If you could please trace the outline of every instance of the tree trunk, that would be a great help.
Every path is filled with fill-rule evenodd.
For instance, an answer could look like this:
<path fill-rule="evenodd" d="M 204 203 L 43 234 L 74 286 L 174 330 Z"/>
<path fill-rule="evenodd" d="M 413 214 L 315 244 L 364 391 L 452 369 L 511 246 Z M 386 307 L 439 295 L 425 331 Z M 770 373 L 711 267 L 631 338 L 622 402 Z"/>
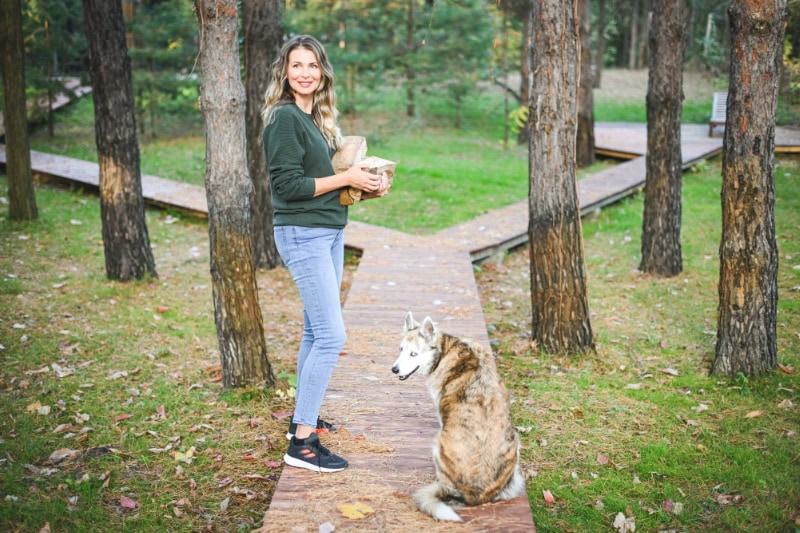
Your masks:
<path fill-rule="evenodd" d="M 779 76 L 782 58 L 786 1 L 734 0 L 729 10 L 732 41 L 727 117 L 723 144 L 722 183 L 722 238 L 720 248 L 720 271 L 717 345 L 711 373 L 733 377 L 742 374 L 752 376 L 769 372 L 777 366 L 777 278 L 778 258 L 774 218 L 775 193 L 774 188 L 774 138 Z"/>
<path fill-rule="evenodd" d="M 586 289 L 581 223 L 576 186 L 575 150 L 578 67 L 578 30 L 576 17 L 575 0 L 540 0 L 533 3 L 531 64 L 536 66 L 536 75 L 532 76 L 530 103 L 529 188 L 529 235 L 533 340 L 549 352 L 583 352 L 594 349 Z"/>
<path fill-rule="evenodd" d="M 600 88 L 601 84 L 602 72 L 604 67 L 605 45 L 606 12 L 605 7 L 605 0 L 598 0 L 598 17 L 597 32 L 596 55 L 596 67 L 593 82 L 595 88 Z"/>
<path fill-rule="evenodd" d="M 686 20 L 685 0 L 656 0 L 649 40 L 649 78 L 647 96 L 647 146 L 646 177 L 640 270 L 661 276 L 674 276 L 682 271 L 681 232 L 681 204 L 682 170 L 681 139 L 682 81 Z"/>
<path fill-rule="evenodd" d="M 639 42 L 639 38 L 638 34 L 639 28 L 639 16 L 641 0 L 632 0 L 632 11 L 630 17 L 630 35 L 628 55 L 628 68 L 633 71 L 637 66 L 637 53 Z"/>
<path fill-rule="evenodd" d="M 83 0 L 85 22 L 95 115 L 95 129 L 99 168 L 100 196 L 103 241 L 107 277 L 122 281 L 142 278 L 147 274 L 157 276 L 146 223 L 141 181 L 140 158 L 135 119 L 135 111 L 131 75 L 131 65 L 127 50 L 124 24 L 120 0 Z"/>
<path fill-rule="evenodd" d="M 580 62 L 580 76 L 577 103 L 578 109 L 578 115 L 576 146 L 576 162 L 578 167 L 587 167 L 593 164 L 595 160 L 595 150 L 593 100 L 592 57 L 589 0 L 578 0 L 580 50 L 579 54 Z"/>
<path fill-rule="evenodd" d="M 406 31 L 406 61 L 404 67 L 406 78 L 406 117 L 413 118 L 415 114 L 415 99 L 414 80 L 415 76 L 412 61 L 412 53 L 414 49 L 414 27 L 415 23 L 414 6 L 415 0 L 407 0 Z"/>
<path fill-rule="evenodd" d="M 257 267 L 271 269 L 282 264 L 274 239 L 273 228 L 273 208 L 266 162 L 261 137 L 263 126 L 261 112 L 264 102 L 264 93 L 268 84 L 272 64 L 279 52 L 282 43 L 281 10 L 280 2 L 276 0 L 263 1 L 253 0 L 246 0 L 242 3 L 245 39 L 245 49 L 244 53 L 247 103 L 246 110 L 247 156 L 249 172 L 253 186 L 253 196 L 251 204 L 251 231 L 253 256 Z"/>
<path fill-rule="evenodd" d="M 21 0 L 1 0 L 0 6 L 0 48 L 4 51 L 0 60 L 2 67 L 4 98 L 4 120 L 7 164 L 6 169 L 9 198 L 9 217 L 13 220 L 35 220 L 38 214 L 33 183 L 29 147 L 25 86 L 24 57 L 21 12 Z"/>
<path fill-rule="evenodd" d="M 519 92 L 521 105 L 527 105 L 530 101 L 531 79 L 530 69 L 531 67 L 530 60 L 532 56 L 531 30 L 532 20 L 532 6 L 521 15 L 522 27 L 520 73 L 520 90 Z M 530 116 L 527 122 L 520 130 L 518 136 L 518 144 L 525 144 L 529 142 L 530 136 Z"/>
<path fill-rule="evenodd" d="M 223 375 L 223 386 L 227 388 L 243 386 L 274 386 L 275 379 L 268 359 L 261 310 L 259 305 L 250 233 L 250 202 L 252 187 L 247 170 L 245 124 L 245 92 L 240 78 L 237 27 L 237 0 L 195 0 L 195 10 L 200 29 L 201 103 L 205 122 L 206 164 L 205 179 L 209 214 L 210 264 L 215 316 Z"/>

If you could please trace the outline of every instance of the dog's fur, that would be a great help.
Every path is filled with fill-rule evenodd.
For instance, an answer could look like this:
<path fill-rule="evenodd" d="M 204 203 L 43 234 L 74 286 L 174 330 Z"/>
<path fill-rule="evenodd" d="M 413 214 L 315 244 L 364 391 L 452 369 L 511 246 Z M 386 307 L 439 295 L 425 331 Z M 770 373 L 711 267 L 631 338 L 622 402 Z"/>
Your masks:
<path fill-rule="evenodd" d="M 399 357 L 391 369 L 403 381 L 418 370 L 427 377 L 426 384 L 438 411 L 441 428 L 434 442 L 433 453 L 437 481 L 414 492 L 413 500 L 419 509 L 439 520 L 462 521 L 454 509 L 467 505 L 475 505 L 516 497 L 523 489 L 526 482 L 519 466 L 519 439 L 512 425 L 507 391 L 500 379 L 492 354 L 477 343 L 441 332 L 429 316 L 425 318 L 422 325 L 416 323 L 410 311 L 405 319 Z"/>

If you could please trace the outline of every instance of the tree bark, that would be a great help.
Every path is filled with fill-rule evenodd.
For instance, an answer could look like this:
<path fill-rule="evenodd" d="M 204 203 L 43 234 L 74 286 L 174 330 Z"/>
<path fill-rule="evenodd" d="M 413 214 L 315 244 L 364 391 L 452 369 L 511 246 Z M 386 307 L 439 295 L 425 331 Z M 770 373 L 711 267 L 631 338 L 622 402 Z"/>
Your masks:
<path fill-rule="evenodd" d="M 205 120 L 206 172 L 205 178 L 209 217 L 210 261 L 215 318 L 218 336 L 224 387 L 257 386 L 273 387 L 275 379 L 268 359 L 261 310 L 259 305 L 250 233 L 250 202 L 252 186 L 247 169 L 245 123 L 245 92 L 240 78 L 237 27 L 237 0 L 195 0 L 195 9 L 200 31 L 201 96 L 200 101 Z"/>
<path fill-rule="evenodd" d="M 587 167 L 593 164 L 595 159 L 594 117 L 593 112 L 593 94 L 594 82 L 592 78 L 592 57 L 589 0 L 578 0 L 580 50 L 579 54 L 580 62 L 580 77 L 577 101 L 578 109 L 578 116 L 576 146 L 576 162 L 579 167 Z"/>
<path fill-rule="evenodd" d="M 273 207 L 266 162 L 261 138 L 263 127 L 261 112 L 264 102 L 264 95 L 269 79 L 272 64 L 279 52 L 282 43 L 281 10 L 280 2 L 276 0 L 261 1 L 255 0 L 246 0 L 242 3 L 245 38 L 245 54 L 244 52 L 247 103 L 246 108 L 247 155 L 249 172 L 253 186 L 253 197 L 251 203 L 251 231 L 253 256 L 257 267 L 271 269 L 281 265 L 282 261 L 276 247 L 273 231 Z"/>
<path fill-rule="evenodd" d="M 596 55 L 596 67 L 593 81 L 595 89 L 601 87 L 602 72 L 604 67 L 606 17 L 605 0 L 598 0 L 598 17 L 597 32 Z"/>
<path fill-rule="evenodd" d="M 531 68 L 530 59 L 532 55 L 531 30 L 531 22 L 532 12 L 531 3 L 528 1 L 528 9 L 524 10 L 519 16 L 522 22 L 521 56 L 520 67 L 520 88 L 519 92 L 521 105 L 527 105 L 530 101 L 531 73 Z M 518 144 L 525 144 L 529 142 L 530 136 L 530 117 L 526 124 L 520 130 L 518 136 Z"/>
<path fill-rule="evenodd" d="M 21 11 L 21 0 L 2 0 L 0 5 L 0 48 L 4 51 L 0 60 L 2 66 L 4 98 L 4 120 L 6 151 L 6 169 L 9 197 L 9 217 L 13 220 L 35 220 L 38 214 L 33 183 L 30 157 L 25 86 L 24 57 Z"/>
<path fill-rule="evenodd" d="M 414 5 L 416 0 L 407 0 L 406 25 L 406 39 L 405 44 L 406 48 L 406 52 L 404 68 L 406 79 L 406 117 L 413 118 L 416 112 L 415 103 L 415 75 L 411 59 L 414 48 L 414 38 L 415 16 Z"/>
<path fill-rule="evenodd" d="M 734 0 L 729 9 L 732 42 L 727 116 L 723 145 L 722 221 L 717 344 L 711 373 L 732 377 L 742 374 L 752 376 L 769 372 L 777 366 L 777 276 L 778 260 L 774 216 L 775 195 L 774 186 L 774 139 L 779 77 L 782 59 L 786 0 Z"/>
<path fill-rule="evenodd" d="M 581 224 L 576 185 L 575 153 L 577 84 L 578 80 L 578 32 L 575 0 L 537 0 L 533 2 L 531 64 L 535 65 L 530 98 L 529 193 L 529 235 L 533 340 L 544 350 L 552 352 L 583 352 L 594 349 L 587 297 Z"/>
<path fill-rule="evenodd" d="M 95 115 L 95 128 L 99 167 L 100 197 L 104 251 L 107 277 L 122 281 L 142 278 L 147 274 L 157 276 L 146 223 L 141 181 L 140 158 L 135 119 L 135 111 L 131 75 L 131 65 L 127 50 L 124 24 L 120 0 L 83 0 L 85 22 Z"/>
<path fill-rule="evenodd" d="M 685 44 L 686 12 L 685 0 L 655 0 L 652 25 L 649 35 L 649 76 L 647 96 L 647 151 L 645 191 L 640 270 L 648 273 L 667 277 L 676 275 L 682 271 L 681 230 L 681 200 L 682 176 L 681 131 L 683 55 Z"/>

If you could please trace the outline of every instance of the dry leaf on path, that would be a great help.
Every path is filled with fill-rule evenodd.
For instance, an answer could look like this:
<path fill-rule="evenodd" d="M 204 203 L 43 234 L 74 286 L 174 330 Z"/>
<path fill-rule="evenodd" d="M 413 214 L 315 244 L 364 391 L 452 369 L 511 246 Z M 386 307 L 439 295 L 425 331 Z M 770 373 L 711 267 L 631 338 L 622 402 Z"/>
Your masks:
<path fill-rule="evenodd" d="M 341 504 L 337 505 L 337 509 L 341 512 L 343 516 L 349 519 L 358 520 L 362 519 L 369 515 L 374 513 L 376 511 L 369 506 L 360 502 L 356 502 L 355 504 Z"/>

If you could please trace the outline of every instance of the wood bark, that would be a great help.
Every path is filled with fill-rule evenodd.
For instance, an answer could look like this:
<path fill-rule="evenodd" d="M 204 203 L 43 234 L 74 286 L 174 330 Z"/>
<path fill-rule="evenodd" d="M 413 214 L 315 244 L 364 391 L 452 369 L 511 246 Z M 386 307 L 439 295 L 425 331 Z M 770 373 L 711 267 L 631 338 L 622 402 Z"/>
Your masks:
<path fill-rule="evenodd" d="M 604 67 L 605 51 L 605 41 L 606 17 L 605 0 L 598 0 L 598 15 L 597 32 L 596 55 L 595 59 L 596 65 L 593 81 L 594 87 L 597 88 L 601 88 L 602 72 Z"/>
<path fill-rule="evenodd" d="M 581 224 L 576 185 L 575 149 L 578 70 L 578 31 L 575 0 L 535 0 L 533 4 L 531 65 L 535 65 L 530 98 L 529 187 L 529 235 L 533 340 L 545 351 L 575 353 L 594 349 L 587 296 Z"/>
<path fill-rule="evenodd" d="M 195 0 L 195 12 L 198 20 L 200 38 L 201 92 L 200 101 L 205 121 L 206 165 L 205 179 L 209 216 L 210 264 L 215 320 L 218 336 L 224 387 L 257 386 L 273 387 L 275 380 L 267 355 L 262 314 L 259 303 L 250 235 L 250 202 L 252 187 L 247 166 L 245 124 L 245 91 L 240 77 L 238 47 L 236 0 Z"/>
<path fill-rule="evenodd" d="M 649 74 L 647 96 L 647 149 L 646 174 L 640 269 L 645 272 L 661 276 L 674 276 L 682 271 L 681 226 L 682 155 L 681 150 L 681 118 L 683 94 L 682 86 L 686 20 L 685 0 L 655 0 L 649 40 Z"/>
<path fill-rule="evenodd" d="M 752 376 L 769 372 L 777 366 L 777 277 L 778 259 L 774 215 L 775 198 L 774 181 L 774 139 L 779 77 L 782 59 L 786 0 L 734 0 L 729 9 L 732 42 L 727 117 L 723 144 L 722 221 L 717 344 L 711 373 L 732 377 L 742 374 Z"/>
<path fill-rule="evenodd" d="M 123 281 L 157 275 L 146 223 L 141 181 L 140 158 L 135 118 L 135 111 L 131 75 L 131 64 L 127 49 L 124 23 L 120 0 L 83 0 L 84 15 L 95 116 L 95 129 L 99 171 L 100 200 L 106 271 L 108 278 Z"/>
<path fill-rule="evenodd" d="M 531 2 L 527 2 L 529 8 L 519 13 L 519 17 L 522 22 L 521 56 L 520 67 L 520 88 L 519 92 L 521 105 L 526 105 L 530 102 L 531 74 L 531 66 L 530 62 L 532 55 L 531 49 L 532 45 L 531 40 L 532 11 Z M 529 142 L 530 136 L 530 117 L 524 127 L 520 128 L 518 135 L 518 144 L 525 144 Z"/>
<path fill-rule="evenodd" d="M 273 231 L 273 208 L 267 168 L 261 137 L 263 129 L 261 113 L 264 102 L 264 95 L 269 79 L 272 64 L 279 52 L 282 43 L 281 8 L 280 2 L 276 0 L 261 1 L 255 0 L 246 0 L 242 3 L 245 39 L 245 49 L 244 54 L 247 104 L 246 111 L 247 155 L 248 167 L 253 187 L 253 197 L 251 203 L 251 229 L 253 257 L 257 267 L 271 269 L 281 265 L 282 261 L 276 247 Z"/>
<path fill-rule="evenodd" d="M 576 146 L 576 162 L 579 167 L 587 167 L 593 164 L 595 160 L 595 149 L 593 99 L 594 82 L 592 78 L 592 57 L 589 0 L 578 0 L 579 22 L 579 41 L 580 45 L 579 52 L 579 85 L 577 101 L 578 115 Z"/>
<path fill-rule="evenodd" d="M 9 217 L 13 220 L 35 220 L 38 215 L 30 159 L 25 87 L 24 56 L 21 11 L 21 0 L 3 0 L 0 4 L 0 47 L 3 51 L 0 63 L 2 67 L 4 98 L 4 119 L 6 154 L 6 174 L 8 183 L 9 205 Z"/>

